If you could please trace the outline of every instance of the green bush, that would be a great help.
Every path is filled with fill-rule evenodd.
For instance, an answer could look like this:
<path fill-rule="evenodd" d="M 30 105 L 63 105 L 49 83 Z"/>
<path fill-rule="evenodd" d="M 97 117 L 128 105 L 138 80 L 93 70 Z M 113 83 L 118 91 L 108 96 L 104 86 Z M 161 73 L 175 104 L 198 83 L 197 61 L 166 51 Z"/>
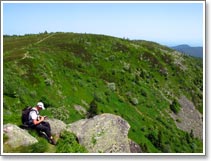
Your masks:
<path fill-rule="evenodd" d="M 42 153 L 47 151 L 48 149 L 48 142 L 43 138 L 39 140 L 39 142 L 34 144 L 29 147 L 28 148 L 28 152 L 31 153 Z"/>
<path fill-rule="evenodd" d="M 97 104 L 95 100 L 95 99 L 90 103 L 90 107 L 88 111 L 87 112 L 87 117 L 90 118 L 91 118 L 98 114 L 98 109 Z"/>
<path fill-rule="evenodd" d="M 134 105 L 138 105 L 139 103 L 138 99 L 136 98 L 130 98 L 130 102 Z"/>
<path fill-rule="evenodd" d="M 84 148 L 86 147 L 81 146 L 77 141 L 76 136 L 74 134 L 67 131 L 63 131 L 60 136 L 60 138 L 57 143 L 57 147 L 56 152 L 59 153 L 85 153 L 88 151 Z"/>
<path fill-rule="evenodd" d="M 141 149 L 143 153 L 145 153 L 149 152 L 148 149 L 147 144 L 145 142 L 144 144 L 140 144 Z"/>
<path fill-rule="evenodd" d="M 176 99 L 174 99 L 172 103 L 170 104 L 170 108 L 175 114 L 179 114 L 177 113 L 179 112 L 181 107 Z"/>
<path fill-rule="evenodd" d="M 52 108 L 48 109 L 51 111 L 53 117 L 60 120 L 65 121 L 67 121 L 68 120 L 70 116 L 70 112 L 64 107 L 61 107 L 57 108 Z"/>

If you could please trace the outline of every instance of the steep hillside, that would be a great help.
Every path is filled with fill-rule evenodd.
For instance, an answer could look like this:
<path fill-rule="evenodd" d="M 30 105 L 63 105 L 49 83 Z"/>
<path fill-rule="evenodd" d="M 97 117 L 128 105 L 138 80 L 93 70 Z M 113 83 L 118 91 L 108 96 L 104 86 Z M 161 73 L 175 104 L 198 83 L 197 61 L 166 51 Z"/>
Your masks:
<path fill-rule="evenodd" d="M 134 41 L 102 35 L 67 33 L 52 33 L 45 34 L 18 36 L 5 36 L 3 42 L 3 104 L 4 124 L 9 123 L 21 125 L 20 115 L 21 111 L 24 107 L 29 105 L 33 106 L 39 101 L 43 101 L 47 109 L 41 113 L 53 118 L 60 119 L 66 123 L 70 123 L 85 118 L 91 102 L 95 101 L 97 105 L 97 114 L 106 113 L 110 113 L 121 116 L 130 124 L 129 138 L 139 144 L 144 152 L 195 153 L 201 153 L 203 150 L 202 135 L 203 93 L 203 69 L 202 60 L 184 55 L 174 50 L 153 42 L 143 41 Z M 192 103 L 191 110 L 200 115 L 187 120 L 185 115 L 180 114 L 185 108 L 186 104 L 182 103 L 183 99 Z M 188 120 L 191 127 L 186 130 L 183 126 Z M 200 125 L 196 130 L 193 123 L 198 121 Z"/>
<path fill-rule="evenodd" d="M 192 47 L 188 45 L 183 44 L 185 45 L 180 45 L 172 47 L 171 48 L 183 53 L 187 55 L 193 56 L 196 57 L 203 58 L 203 47 Z"/>

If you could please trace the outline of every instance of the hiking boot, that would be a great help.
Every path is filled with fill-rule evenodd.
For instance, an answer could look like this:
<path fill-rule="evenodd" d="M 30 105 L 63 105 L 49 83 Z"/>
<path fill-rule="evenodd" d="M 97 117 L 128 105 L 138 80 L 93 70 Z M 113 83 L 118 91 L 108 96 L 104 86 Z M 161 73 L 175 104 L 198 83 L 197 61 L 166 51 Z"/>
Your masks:
<path fill-rule="evenodd" d="M 49 139 L 49 143 L 53 145 L 56 145 L 56 141 L 53 139 Z"/>
<path fill-rule="evenodd" d="M 40 131 L 39 134 L 45 138 L 48 139 L 48 138 L 47 134 L 43 131 Z"/>
<path fill-rule="evenodd" d="M 43 135 L 47 136 L 45 132 L 44 131 L 40 131 L 40 134 Z"/>

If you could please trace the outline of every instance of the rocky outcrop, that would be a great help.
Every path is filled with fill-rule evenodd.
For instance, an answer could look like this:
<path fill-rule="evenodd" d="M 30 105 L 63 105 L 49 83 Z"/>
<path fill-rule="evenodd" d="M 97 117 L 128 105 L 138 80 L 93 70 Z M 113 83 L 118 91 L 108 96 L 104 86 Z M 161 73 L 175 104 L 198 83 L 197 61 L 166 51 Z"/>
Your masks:
<path fill-rule="evenodd" d="M 194 104 L 190 101 L 184 96 L 182 96 L 179 100 L 179 104 L 181 105 L 181 109 L 177 115 L 172 113 L 171 115 L 173 119 L 174 119 L 177 126 L 179 128 L 189 133 L 193 132 L 194 137 L 197 137 L 201 139 L 202 141 L 203 137 L 203 117 L 201 113 L 195 108 Z"/>
<path fill-rule="evenodd" d="M 45 120 L 50 123 L 52 135 L 60 136 L 61 132 L 65 130 L 73 133 L 77 136 L 78 142 L 82 145 L 91 153 L 140 153 L 141 151 L 140 146 L 128 138 L 128 132 L 131 126 L 124 119 L 119 116 L 111 114 L 101 114 L 89 119 L 83 119 L 68 125 L 60 120 L 54 119 L 49 119 Z M 27 146 L 33 144 L 38 141 L 27 132 L 27 131 L 20 128 L 15 125 L 8 124 L 4 126 L 4 132 L 8 137 L 6 143 L 15 148 L 21 146 Z"/>
<path fill-rule="evenodd" d="M 87 150 L 92 153 L 100 153 L 98 152 L 105 153 L 129 153 L 131 152 L 130 147 L 130 142 L 128 138 L 128 133 L 130 126 L 125 120 L 118 116 L 111 114 L 101 114 L 89 119 L 80 120 L 69 125 L 68 124 L 67 130 L 71 132 L 75 133 L 79 141 L 79 143 L 86 147 Z"/>
<path fill-rule="evenodd" d="M 24 130 L 15 125 L 11 124 L 7 124 L 3 126 L 3 132 L 7 137 L 8 138 L 4 144 L 7 144 L 13 148 L 16 148 L 22 146 L 28 146 L 38 142 L 37 139 L 30 135 L 27 130 Z"/>

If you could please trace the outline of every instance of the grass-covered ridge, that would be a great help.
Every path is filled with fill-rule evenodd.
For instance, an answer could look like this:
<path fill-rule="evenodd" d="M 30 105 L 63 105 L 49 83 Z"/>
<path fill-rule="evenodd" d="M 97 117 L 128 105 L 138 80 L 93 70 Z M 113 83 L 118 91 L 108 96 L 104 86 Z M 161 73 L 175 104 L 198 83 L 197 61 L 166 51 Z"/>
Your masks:
<path fill-rule="evenodd" d="M 20 118 L 21 110 L 26 106 L 31 105 L 35 105 L 37 101 L 43 101 L 47 109 L 42 112 L 52 117 L 60 119 L 68 123 L 76 121 L 85 117 L 74 108 L 74 105 L 80 105 L 87 109 L 90 103 L 94 98 L 97 102 L 99 113 L 111 113 L 122 116 L 131 126 L 129 133 L 129 137 L 140 145 L 145 152 L 178 152 L 183 153 L 202 152 L 203 145 L 201 140 L 193 137 L 188 133 L 178 129 L 174 121 L 169 115 L 172 111 L 170 107 L 174 100 L 178 100 L 181 96 L 185 96 L 194 103 L 195 107 L 203 114 L 203 80 L 202 59 L 195 58 L 183 55 L 171 49 L 153 42 L 143 41 L 135 41 L 102 35 L 67 33 L 51 33 L 45 34 L 18 36 L 5 36 L 3 42 L 3 104 L 4 124 L 9 123 L 20 125 Z"/>

